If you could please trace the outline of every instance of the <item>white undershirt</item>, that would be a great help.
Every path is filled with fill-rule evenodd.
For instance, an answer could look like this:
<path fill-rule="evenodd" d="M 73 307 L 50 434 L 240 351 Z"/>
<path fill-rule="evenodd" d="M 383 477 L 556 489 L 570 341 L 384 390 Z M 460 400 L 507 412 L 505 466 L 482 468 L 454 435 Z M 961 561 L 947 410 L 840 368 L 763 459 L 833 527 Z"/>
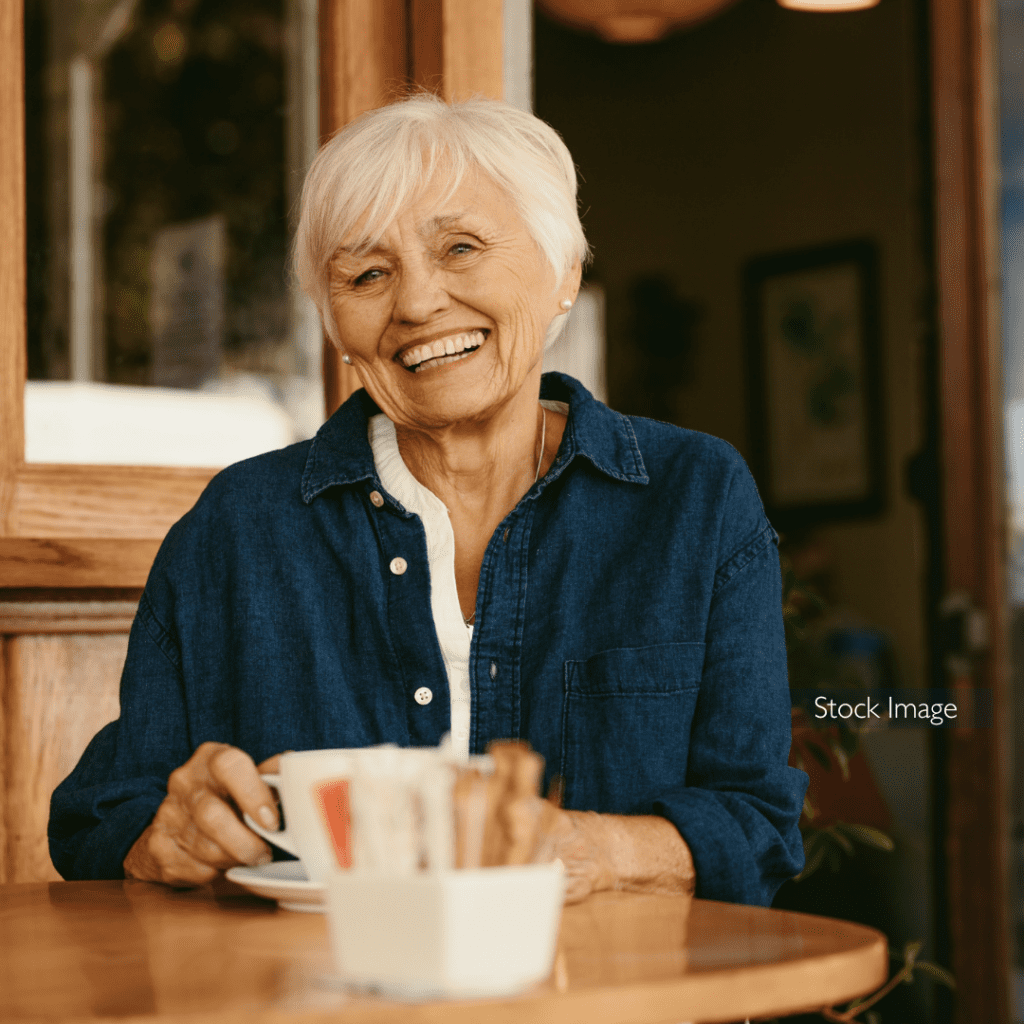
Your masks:
<path fill-rule="evenodd" d="M 451 702 L 451 737 L 454 754 L 468 758 L 471 702 L 469 658 L 473 627 L 465 624 L 458 597 L 454 567 L 455 545 L 448 509 L 441 500 L 414 477 L 402 459 L 393 422 L 385 414 L 377 414 L 369 420 L 368 437 L 377 471 L 384 489 L 410 512 L 419 516 L 425 530 L 431 591 L 431 612 L 448 679 Z M 569 407 L 563 402 L 543 401 L 542 406 L 566 415 Z"/>
<path fill-rule="evenodd" d="M 473 628 L 464 623 L 457 591 L 454 564 L 455 548 L 454 535 L 447 508 L 442 501 L 414 477 L 401 458 L 394 425 L 385 414 L 377 414 L 369 420 L 369 439 L 377 471 L 384 489 L 409 511 L 419 516 L 425 530 L 431 590 L 431 611 L 448 679 L 451 702 L 451 738 L 455 754 L 465 757 L 469 754 L 470 697 L 469 657 Z"/>

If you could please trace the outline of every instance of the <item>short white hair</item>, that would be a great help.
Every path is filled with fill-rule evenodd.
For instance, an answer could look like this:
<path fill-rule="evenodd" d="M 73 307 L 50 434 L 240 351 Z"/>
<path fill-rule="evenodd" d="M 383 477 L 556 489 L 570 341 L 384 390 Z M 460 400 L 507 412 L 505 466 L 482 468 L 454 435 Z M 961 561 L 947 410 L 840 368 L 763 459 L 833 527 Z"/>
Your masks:
<path fill-rule="evenodd" d="M 369 250 L 376 245 L 394 218 L 429 184 L 442 163 L 451 195 L 474 167 L 484 172 L 507 194 L 539 248 L 555 272 L 556 288 L 575 264 L 588 261 L 589 249 L 578 214 L 576 169 L 566 145 L 555 130 L 535 116 L 500 101 L 480 97 L 451 104 L 430 93 L 421 93 L 366 113 L 331 137 L 315 157 L 303 185 L 300 217 L 294 245 L 295 266 L 300 286 L 316 305 L 328 335 L 338 344 L 337 329 L 330 303 L 330 267 L 337 250 L 358 225 Z M 560 315 L 545 341 L 551 343 L 566 319 Z"/>

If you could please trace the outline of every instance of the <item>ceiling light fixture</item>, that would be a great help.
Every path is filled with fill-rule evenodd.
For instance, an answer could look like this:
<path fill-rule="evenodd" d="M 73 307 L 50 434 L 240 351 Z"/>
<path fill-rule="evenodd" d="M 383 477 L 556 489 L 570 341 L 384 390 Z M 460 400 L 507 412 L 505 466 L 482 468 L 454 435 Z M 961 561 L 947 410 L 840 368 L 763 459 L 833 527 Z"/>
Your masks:
<path fill-rule="evenodd" d="M 598 35 L 607 42 L 627 44 L 656 42 L 676 30 L 694 26 L 715 16 L 734 4 L 737 0 L 537 0 L 537 5 L 552 19 L 566 26 Z M 866 9 L 876 5 L 880 0 L 777 0 L 782 7 L 800 11 L 839 12 Z"/>
<path fill-rule="evenodd" d="M 813 12 L 830 12 L 834 13 L 868 9 L 877 5 L 880 0 L 777 0 L 781 6 L 788 9 Z"/>
<path fill-rule="evenodd" d="M 595 33 L 608 42 L 629 44 L 655 42 L 673 31 L 707 20 L 733 4 L 737 0 L 538 0 L 538 6 L 555 21 L 576 29 Z"/>

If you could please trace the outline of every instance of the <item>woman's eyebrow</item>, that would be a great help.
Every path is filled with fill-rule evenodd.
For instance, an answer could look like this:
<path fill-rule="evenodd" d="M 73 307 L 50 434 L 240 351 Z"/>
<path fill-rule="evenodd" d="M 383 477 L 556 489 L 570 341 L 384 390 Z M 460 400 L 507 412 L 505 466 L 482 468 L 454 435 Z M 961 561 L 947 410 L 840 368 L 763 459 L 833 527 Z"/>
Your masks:
<path fill-rule="evenodd" d="M 464 211 L 454 214 L 438 215 L 429 219 L 420 226 L 420 233 L 424 236 L 435 233 L 440 230 L 449 229 L 460 224 L 462 220 L 466 217 L 469 211 Z"/>
<path fill-rule="evenodd" d="M 346 257 L 357 259 L 363 259 L 382 254 L 386 254 L 390 251 L 381 243 L 374 244 L 370 239 L 364 239 L 360 241 L 338 246 L 331 258 L 333 260 Z"/>

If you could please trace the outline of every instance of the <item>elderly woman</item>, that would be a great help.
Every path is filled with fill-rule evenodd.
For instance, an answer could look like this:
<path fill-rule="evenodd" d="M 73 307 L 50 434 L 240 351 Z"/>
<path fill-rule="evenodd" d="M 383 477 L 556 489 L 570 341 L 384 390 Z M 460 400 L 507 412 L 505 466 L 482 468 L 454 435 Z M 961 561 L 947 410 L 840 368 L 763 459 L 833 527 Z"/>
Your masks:
<path fill-rule="evenodd" d="M 300 282 L 319 308 L 325 330 L 364 385 L 311 440 L 234 466 L 217 475 L 194 508 L 169 533 L 156 560 L 134 623 L 122 682 L 120 719 L 102 730 L 53 798 L 50 837 L 53 861 L 66 878 L 132 877 L 181 884 L 205 883 L 232 864 L 265 864 L 272 852 L 239 818 L 242 811 L 275 828 L 277 809 L 255 766 L 287 749 L 436 744 L 450 731 L 456 750 L 479 753 L 498 737 L 528 739 L 563 786 L 553 843 L 569 872 L 571 898 L 614 887 L 687 892 L 716 899 L 763 904 L 803 865 L 797 821 L 807 779 L 787 764 L 790 734 L 776 539 L 741 457 L 722 441 L 661 423 L 622 416 L 598 402 L 570 377 L 540 374 L 545 343 L 556 336 L 577 293 L 587 248 L 577 211 L 574 163 L 556 132 L 535 117 L 491 100 L 453 104 L 420 95 L 364 115 L 325 145 L 307 176 L 296 248 Z"/>

